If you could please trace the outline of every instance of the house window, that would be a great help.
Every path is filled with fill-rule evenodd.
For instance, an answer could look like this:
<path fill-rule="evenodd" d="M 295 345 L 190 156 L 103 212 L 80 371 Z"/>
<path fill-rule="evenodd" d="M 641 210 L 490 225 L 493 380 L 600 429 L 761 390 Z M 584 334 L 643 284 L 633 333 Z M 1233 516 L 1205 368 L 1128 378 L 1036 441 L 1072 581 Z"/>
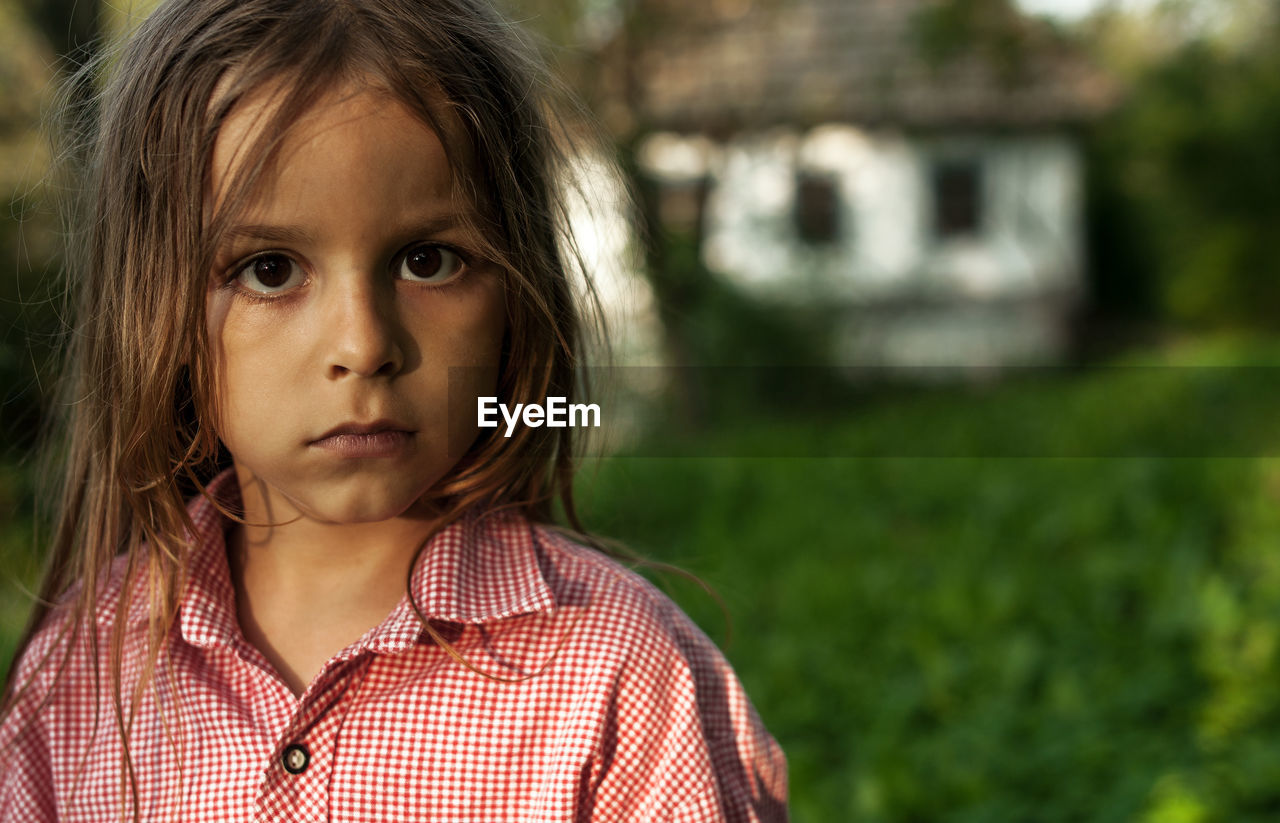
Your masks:
<path fill-rule="evenodd" d="M 804 242 L 814 245 L 825 245 L 834 243 L 839 237 L 839 204 L 837 182 L 833 175 L 804 172 L 797 174 L 794 209 L 794 220 L 797 234 Z"/>
<path fill-rule="evenodd" d="M 945 238 L 976 234 L 980 229 L 982 219 L 981 208 L 981 168 L 977 160 L 948 160 L 937 163 L 932 170 L 932 185 L 935 235 L 939 238 Z"/>

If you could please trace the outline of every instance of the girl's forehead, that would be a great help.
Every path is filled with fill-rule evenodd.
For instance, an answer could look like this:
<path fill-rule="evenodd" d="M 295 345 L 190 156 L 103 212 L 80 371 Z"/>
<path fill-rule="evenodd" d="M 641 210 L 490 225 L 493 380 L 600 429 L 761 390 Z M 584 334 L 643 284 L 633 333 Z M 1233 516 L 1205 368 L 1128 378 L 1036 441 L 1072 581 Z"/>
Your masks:
<path fill-rule="evenodd" d="M 248 191 L 259 193 L 270 187 L 280 171 L 298 163 L 329 162 L 342 165 L 366 143 L 427 145 L 442 155 L 435 167 L 445 172 L 443 182 L 452 187 L 457 132 L 447 113 L 433 118 L 439 129 L 381 85 L 350 81 L 331 85 L 307 97 L 304 105 L 299 105 L 298 90 L 281 83 L 266 84 L 243 95 L 231 108 L 220 125 L 210 160 L 208 194 L 215 211 L 240 176 L 248 173 L 254 180 Z"/>

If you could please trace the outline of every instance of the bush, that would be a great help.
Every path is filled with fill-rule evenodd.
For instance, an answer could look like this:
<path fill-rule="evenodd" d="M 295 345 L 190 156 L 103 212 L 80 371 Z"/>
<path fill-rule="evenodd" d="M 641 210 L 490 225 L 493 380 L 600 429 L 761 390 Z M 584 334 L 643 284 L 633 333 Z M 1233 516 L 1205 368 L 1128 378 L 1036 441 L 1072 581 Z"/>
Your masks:
<path fill-rule="evenodd" d="M 1091 221 L 1095 295 L 1106 305 L 1126 311 L 1148 309 L 1186 325 L 1270 328 L 1280 307 L 1280 282 L 1271 234 L 1280 221 L 1280 63 L 1280 18 L 1274 17 L 1269 26 L 1260 27 L 1245 44 L 1200 40 L 1190 41 L 1141 75 L 1130 90 L 1126 103 L 1097 129 L 1091 144 Z"/>
<path fill-rule="evenodd" d="M 860 453 L 866 443 L 903 437 L 904 419 L 915 424 L 924 449 L 950 457 L 613 458 L 582 476 L 581 493 L 598 528 L 648 555 L 695 571 L 716 588 L 733 616 L 731 639 L 713 599 L 679 580 L 668 581 L 674 596 L 726 648 L 762 715 L 789 755 L 795 821 L 1234 821 L 1270 818 L 1280 799 L 1280 698 L 1274 689 L 1280 644 L 1280 462 L 1259 458 L 1187 457 L 1187 443 L 1143 440 L 1132 457 L 1036 457 L 1061 452 L 1054 425 L 1031 427 L 1021 457 L 987 457 L 1007 433 L 1006 421 L 973 413 L 1009 402 L 1031 421 L 1054 421 L 1113 449 L 1116 432 L 1176 431 L 1161 425 L 1196 400 L 1194 391 L 1125 415 L 1115 402 L 1127 373 L 1106 372 L 997 388 L 992 396 L 931 395 L 866 408 L 842 421 L 823 420 L 834 455 Z M 754 454 L 765 435 L 811 454 L 810 422 L 746 424 L 702 448 L 721 454 Z M 1236 418 L 1276 420 L 1276 403 L 1268 395 L 1266 408 L 1239 403 L 1218 412 L 1217 425 L 1229 430 Z M 977 437 L 949 445 L 937 439 L 957 431 Z"/>

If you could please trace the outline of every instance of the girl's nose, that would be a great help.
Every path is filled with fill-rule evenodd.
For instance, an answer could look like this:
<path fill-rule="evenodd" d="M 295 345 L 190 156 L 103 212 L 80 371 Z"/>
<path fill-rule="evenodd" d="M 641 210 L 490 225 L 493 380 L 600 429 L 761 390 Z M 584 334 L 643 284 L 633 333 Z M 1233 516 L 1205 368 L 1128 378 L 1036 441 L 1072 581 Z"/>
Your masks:
<path fill-rule="evenodd" d="M 398 373 L 404 365 L 404 351 L 399 341 L 400 337 L 394 297 L 391 289 L 382 289 L 361 277 L 359 282 L 345 284 L 332 295 L 333 305 L 326 314 L 331 323 L 328 329 L 320 329 L 322 338 L 327 339 L 327 370 L 330 378 L 335 379 L 350 375 L 367 377 L 378 376 L 390 377 Z"/>

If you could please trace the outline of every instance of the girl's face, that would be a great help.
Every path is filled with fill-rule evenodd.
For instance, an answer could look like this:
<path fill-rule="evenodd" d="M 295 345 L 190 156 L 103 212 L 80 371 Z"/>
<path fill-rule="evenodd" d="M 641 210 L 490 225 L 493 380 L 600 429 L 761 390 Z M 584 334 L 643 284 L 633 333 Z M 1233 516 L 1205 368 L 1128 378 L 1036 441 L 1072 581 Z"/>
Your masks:
<path fill-rule="evenodd" d="M 297 516 L 330 523 L 374 522 L 414 513 L 414 502 L 447 473 L 476 435 L 476 395 L 493 394 L 505 325 L 503 279 L 497 267 L 476 256 L 461 218 L 469 207 L 455 190 L 442 143 L 434 132 L 388 95 L 346 86 L 326 95 L 287 133 L 274 170 L 265 175 L 240 219 L 221 239 L 209 294 L 207 320 L 216 373 L 217 431 L 233 459 L 247 503 L 259 499 L 273 523 Z M 220 131 L 212 159 L 212 192 L 217 193 L 242 161 L 271 105 L 261 95 L 235 109 Z"/>

